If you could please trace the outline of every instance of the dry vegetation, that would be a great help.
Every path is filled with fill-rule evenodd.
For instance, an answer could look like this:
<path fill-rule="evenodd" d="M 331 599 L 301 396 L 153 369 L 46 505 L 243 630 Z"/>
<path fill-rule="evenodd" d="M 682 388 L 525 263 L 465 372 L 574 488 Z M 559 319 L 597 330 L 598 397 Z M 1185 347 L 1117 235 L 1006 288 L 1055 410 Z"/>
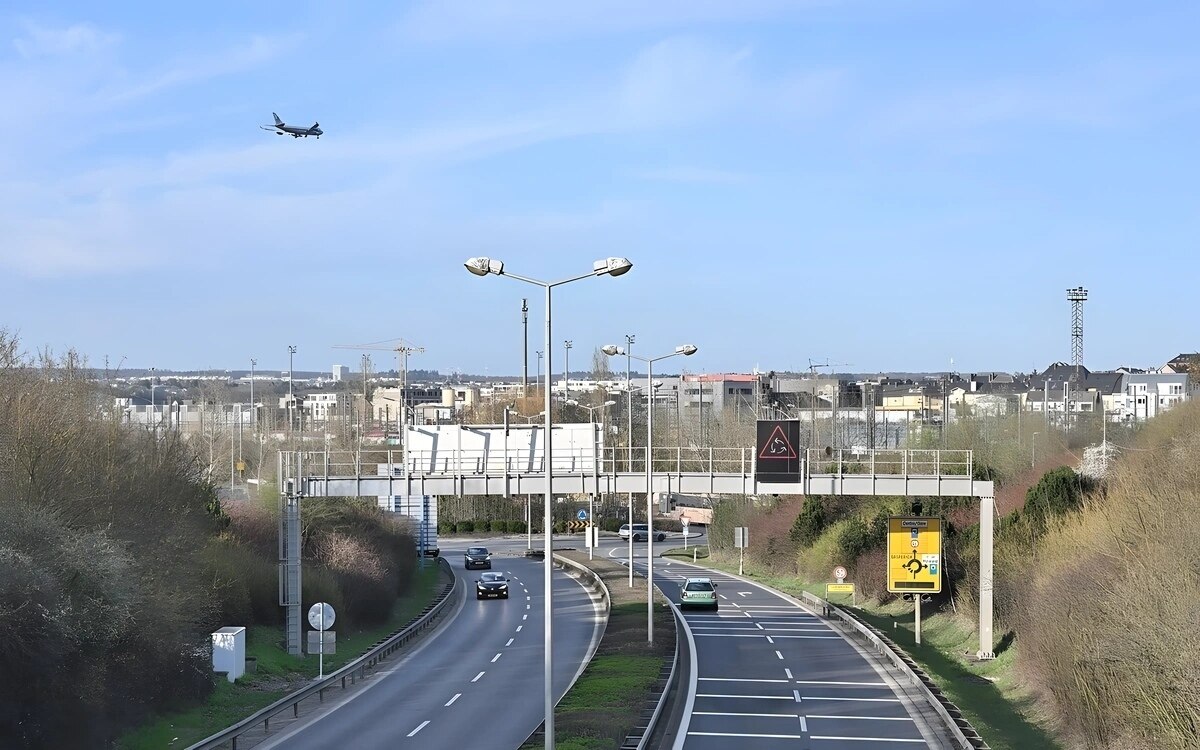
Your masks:
<path fill-rule="evenodd" d="M 996 589 L 1023 592 L 1007 606 L 1020 646 L 1020 668 L 1053 711 L 1062 729 L 1079 747 L 1113 749 L 1200 747 L 1200 519 L 1195 510 L 1200 491 L 1200 404 L 1190 403 L 1151 422 L 1140 435 L 1136 450 L 1124 452 L 1104 492 L 1088 495 L 1082 510 L 1053 525 L 1025 551 L 1015 549 L 1001 563 L 1005 576 Z"/>
<path fill-rule="evenodd" d="M 223 510 L 210 481 L 206 449 L 169 430 L 151 431 L 126 425 L 109 415 L 76 356 L 24 358 L 14 338 L 0 329 L 0 625 L 0 674 L 0 747 L 104 747 L 121 731 L 157 711 L 200 701 L 213 689 L 207 646 L 211 630 L 223 626 L 277 623 L 276 520 L 270 510 L 244 505 Z M 350 621 L 367 625 L 385 619 L 397 595 L 407 588 L 412 577 L 414 550 L 408 531 L 385 520 L 379 511 L 362 503 L 327 501 L 305 506 L 305 601 L 318 597 L 340 604 Z"/>

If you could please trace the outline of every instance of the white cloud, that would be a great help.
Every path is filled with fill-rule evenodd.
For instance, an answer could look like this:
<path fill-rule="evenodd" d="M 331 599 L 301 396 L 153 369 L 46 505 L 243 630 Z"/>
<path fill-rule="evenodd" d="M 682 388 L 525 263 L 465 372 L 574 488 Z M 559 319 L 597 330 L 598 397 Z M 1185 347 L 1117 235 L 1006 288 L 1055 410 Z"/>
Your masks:
<path fill-rule="evenodd" d="M 26 34 L 13 40 L 13 44 L 19 54 L 25 58 L 31 58 L 45 56 L 60 56 L 84 53 L 92 53 L 116 43 L 120 39 L 118 35 L 103 31 L 87 23 L 80 23 L 62 28 L 48 28 L 31 21 L 25 21 L 23 25 Z"/>
<path fill-rule="evenodd" d="M 801 13 L 810 8 L 834 4 L 831 0 L 655 0 L 595 0 L 588 2 L 564 2 L 560 0 L 426 0 L 410 10 L 400 26 L 404 36 L 430 41 L 494 39 L 507 42 L 539 38 L 550 38 L 663 28 L 757 20 L 775 16 Z"/>

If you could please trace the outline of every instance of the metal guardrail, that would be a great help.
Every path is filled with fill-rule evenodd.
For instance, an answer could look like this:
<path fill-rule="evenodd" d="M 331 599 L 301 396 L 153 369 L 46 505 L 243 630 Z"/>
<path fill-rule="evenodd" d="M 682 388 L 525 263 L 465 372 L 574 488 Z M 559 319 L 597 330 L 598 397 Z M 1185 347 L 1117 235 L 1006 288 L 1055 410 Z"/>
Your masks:
<path fill-rule="evenodd" d="M 590 579 L 600 592 L 605 604 L 605 630 L 607 626 L 608 614 L 611 610 L 611 592 L 600 576 L 586 566 L 556 554 L 553 557 L 554 562 L 565 569 L 569 567 Z M 594 656 L 603 638 L 603 629 L 600 635 L 590 647 L 583 664 L 564 693 L 563 698 L 568 694 Z M 518 747 L 523 747 L 529 744 L 536 738 L 544 735 L 545 724 L 543 720 Z"/>
<path fill-rule="evenodd" d="M 676 623 L 675 649 L 670 667 L 670 671 L 663 689 L 656 703 L 646 728 L 641 739 L 636 746 L 637 750 L 647 750 L 656 731 L 658 722 L 661 717 L 669 696 L 673 690 L 677 688 L 677 681 L 681 671 L 679 667 L 684 639 L 680 638 L 680 628 L 686 628 L 681 611 L 668 598 Z"/>
<path fill-rule="evenodd" d="M 432 626 L 454 599 L 452 595 L 457 589 L 453 570 L 444 558 L 438 558 L 438 565 L 451 576 L 451 580 L 442 590 L 435 601 L 414 621 L 401 630 L 389 636 L 361 656 L 340 668 L 321 680 L 296 691 L 229 727 L 190 746 L 185 750 L 208 750 L 230 744 L 232 750 L 238 750 L 238 737 L 262 725 L 265 732 L 270 732 L 270 720 L 290 708 L 294 719 L 300 716 L 299 704 L 316 695 L 323 702 L 325 691 L 334 687 L 334 682 L 339 682 L 343 690 L 349 677 L 352 685 L 367 676 L 367 672 L 396 651 L 409 643 L 412 639 Z"/>
<path fill-rule="evenodd" d="M 814 608 L 819 608 L 823 616 L 838 618 L 848 628 L 868 642 L 873 648 L 907 678 L 911 685 L 919 689 L 933 709 L 943 720 L 958 747 L 964 750 L 991 750 L 986 742 L 962 715 L 961 711 L 947 698 L 925 672 L 891 640 L 871 626 L 861 621 L 852 614 L 809 592 L 803 592 L 802 600 Z"/>

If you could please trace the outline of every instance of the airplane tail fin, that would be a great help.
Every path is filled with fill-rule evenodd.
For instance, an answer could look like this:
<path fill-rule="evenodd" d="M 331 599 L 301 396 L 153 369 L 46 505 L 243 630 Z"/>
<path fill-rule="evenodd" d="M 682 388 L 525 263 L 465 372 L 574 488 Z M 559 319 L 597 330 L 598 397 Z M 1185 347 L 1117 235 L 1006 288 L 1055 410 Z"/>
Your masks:
<path fill-rule="evenodd" d="M 312 127 L 314 130 L 319 128 L 319 122 L 314 122 L 314 124 Z"/>
<path fill-rule="evenodd" d="M 276 113 L 272 113 L 274 118 L 275 124 L 278 126 L 282 126 L 284 123 L 281 119 Z"/>

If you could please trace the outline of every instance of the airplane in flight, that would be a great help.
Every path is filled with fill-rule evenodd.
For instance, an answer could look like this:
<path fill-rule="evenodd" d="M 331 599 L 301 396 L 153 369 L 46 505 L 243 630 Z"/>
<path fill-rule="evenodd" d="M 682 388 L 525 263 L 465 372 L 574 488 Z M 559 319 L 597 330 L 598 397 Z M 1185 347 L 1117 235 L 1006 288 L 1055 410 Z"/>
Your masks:
<path fill-rule="evenodd" d="M 291 135 L 295 138 L 306 137 L 310 135 L 320 138 L 323 132 L 316 121 L 311 127 L 288 125 L 282 121 L 276 113 L 272 113 L 274 118 L 274 126 L 259 126 L 266 131 L 274 132 L 278 135 Z"/>

